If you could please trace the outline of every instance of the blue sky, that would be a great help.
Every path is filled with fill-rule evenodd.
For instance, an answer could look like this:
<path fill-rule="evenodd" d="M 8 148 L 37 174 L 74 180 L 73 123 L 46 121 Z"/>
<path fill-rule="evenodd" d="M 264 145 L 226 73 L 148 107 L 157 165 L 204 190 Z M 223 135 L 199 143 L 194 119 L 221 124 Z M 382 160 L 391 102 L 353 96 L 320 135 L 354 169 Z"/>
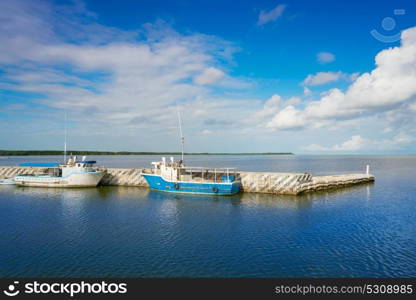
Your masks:
<path fill-rule="evenodd" d="M 414 115 L 416 109 L 416 4 L 412 1 L 369 1 L 365 3 L 358 1 L 158 1 L 5 1 L 0 2 L 0 149 L 61 149 L 63 142 L 64 114 L 68 114 L 69 140 L 70 148 L 82 150 L 174 151 L 179 149 L 176 110 L 177 104 L 182 112 L 187 151 L 216 152 L 267 152 L 290 151 L 297 153 L 414 153 L 416 148 Z"/>

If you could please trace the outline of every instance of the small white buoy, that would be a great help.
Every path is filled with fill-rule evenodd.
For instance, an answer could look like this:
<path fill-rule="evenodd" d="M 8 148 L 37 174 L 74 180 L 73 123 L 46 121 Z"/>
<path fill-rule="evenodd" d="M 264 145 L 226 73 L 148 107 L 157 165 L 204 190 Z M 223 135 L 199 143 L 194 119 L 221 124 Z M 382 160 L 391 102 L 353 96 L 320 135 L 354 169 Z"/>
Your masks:
<path fill-rule="evenodd" d="M 366 165 L 366 174 L 369 175 L 369 171 L 370 167 L 369 165 Z"/>

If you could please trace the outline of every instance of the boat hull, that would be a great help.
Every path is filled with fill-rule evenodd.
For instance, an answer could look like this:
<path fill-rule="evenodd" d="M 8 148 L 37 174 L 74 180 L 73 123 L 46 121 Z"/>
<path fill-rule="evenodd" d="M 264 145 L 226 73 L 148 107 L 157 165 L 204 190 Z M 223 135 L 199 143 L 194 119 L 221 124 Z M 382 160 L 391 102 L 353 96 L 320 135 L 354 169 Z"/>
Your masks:
<path fill-rule="evenodd" d="M 178 193 L 196 194 L 217 195 L 232 195 L 238 193 L 241 185 L 240 182 L 215 183 L 213 182 L 192 182 L 182 181 L 174 182 L 163 179 L 160 175 L 150 174 L 141 174 L 146 180 L 150 188 L 156 190 L 165 192 Z"/>
<path fill-rule="evenodd" d="M 41 175 L 18 175 L 14 177 L 14 181 L 16 185 L 22 186 L 43 187 L 96 187 L 103 177 L 104 177 L 105 173 L 101 171 L 91 172 L 74 174 L 64 177 L 51 176 Z"/>

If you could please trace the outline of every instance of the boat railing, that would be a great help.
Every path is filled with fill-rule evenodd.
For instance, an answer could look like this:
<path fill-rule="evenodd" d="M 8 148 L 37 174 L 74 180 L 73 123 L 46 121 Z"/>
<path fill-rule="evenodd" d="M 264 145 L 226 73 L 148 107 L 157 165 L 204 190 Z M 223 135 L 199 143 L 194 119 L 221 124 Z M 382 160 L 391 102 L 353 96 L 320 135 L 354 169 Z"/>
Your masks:
<path fill-rule="evenodd" d="M 237 178 L 237 168 L 218 168 L 196 167 L 188 167 L 184 166 L 179 168 L 181 180 L 186 181 L 191 181 L 214 182 L 224 182 L 222 183 L 229 182 L 234 182 Z"/>
<path fill-rule="evenodd" d="M 228 183 L 233 182 L 240 179 L 237 172 L 237 168 L 231 167 L 211 168 L 213 167 L 193 167 L 186 166 L 181 162 L 169 162 L 163 161 L 161 162 L 151 162 L 154 168 L 150 169 L 142 169 L 141 172 L 143 174 L 151 174 L 160 175 L 168 180 L 190 181 L 205 182 L 215 182 Z"/>

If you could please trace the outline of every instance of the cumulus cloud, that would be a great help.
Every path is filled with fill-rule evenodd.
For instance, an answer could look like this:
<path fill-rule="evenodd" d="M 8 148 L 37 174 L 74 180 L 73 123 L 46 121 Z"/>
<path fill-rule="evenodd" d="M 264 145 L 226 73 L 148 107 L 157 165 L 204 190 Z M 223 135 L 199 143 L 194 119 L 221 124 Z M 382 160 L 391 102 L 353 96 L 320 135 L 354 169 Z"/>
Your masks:
<path fill-rule="evenodd" d="M 259 26 L 264 25 L 270 22 L 276 21 L 279 17 L 281 17 L 283 13 L 286 8 L 286 5 L 283 4 L 279 4 L 274 8 L 268 11 L 263 11 L 265 10 L 260 11 L 257 24 Z"/>
<path fill-rule="evenodd" d="M 304 146 L 304 150 L 308 151 L 315 152 L 327 151 L 329 149 L 325 147 L 317 144 L 311 144 L 309 145 L 305 147 Z"/>
<path fill-rule="evenodd" d="M 316 144 L 312 144 L 308 146 L 305 147 L 305 150 L 312 151 L 354 151 L 361 150 L 369 146 L 371 142 L 363 138 L 359 135 L 354 135 L 349 139 L 345 141 L 340 144 L 337 144 L 331 147 L 327 147 L 320 145 Z"/>
<path fill-rule="evenodd" d="M 272 120 L 267 123 L 266 127 L 272 129 L 278 128 L 281 129 L 298 129 L 302 128 L 306 125 L 306 121 L 304 118 L 294 106 L 290 105 L 277 112 L 279 113 L 272 119 Z"/>
<path fill-rule="evenodd" d="M 335 61 L 335 55 L 329 52 L 321 52 L 317 54 L 317 61 L 322 64 L 330 63 L 331 62 Z"/>
<path fill-rule="evenodd" d="M 349 75 L 350 82 L 351 81 L 355 81 L 360 75 L 360 73 L 358 72 L 356 72 Z"/>
<path fill-rule="evenodd" d="M 275 115 L 280 111 L 290 106 L 292 106 L 297 105 L 301 103 L 301 99 L 298 97 L 292 97 L 285 100 L 280 95 L 276 94 L 274 94 L 274 95 L 264 102 L 262 110 L 256 112 L 255 116 L 254 114 L 256 120 L 260 120 L 262 121 L 267 120 L 271 117 Z M 265 126 L 270 127 L 267 123 Z"/>
<path fill-rule="evenodd" d="M 415 30 L 403 31 L 401 46 L 384 50 L 376 56 L 376 69 L 369 73 L 351 75 L 338 72 L 323 72 L 307 76 L 307 84 L 303 85 L 305 98 L 273 95 L 266 102 L 249 95 L 246 89 L 253 87 L 256 79 L 235 77 L 226 72 L 233 64 L 233 54 L 238 48 L 234 44 L 217 37 L 196 33 L 181 33 L 162 21 L 144 24 L 133 30 L 124 30 L 99 24 L 97 16 L 86 8 L 81 1 L 66 5 L 54 2 L 3 0 L 0 5 L 0 88 L 5 96 L 0 103 L 2 114 L 13 114 L 13 118 L 0 120 L 0 136 L 21 138 L 13 145 L 31 145 L 28 139 L 39 137 L 32 143 L 55 149 L 57 144 L 50 144 L 49 134 L 61 135 L 60 125 L 66 110 L 71 121 L 71 132 L 79 142 L 79 148 L 102 149 L 127 149 L 167 150 L 166 144 L 177 150 L 177 133 L 176 104 L 181 106 L 185 133 L 197 140 L 192 145 L 210 146 L 202 138 L 209 134 L 217 136 L 222 143 L 214 143 L 224 151 L 223 145 L 229 143 L 230 151 L 235 151 L 235 141 L 239 140 L 246 145 L 246 138 L 264 138 L 273 131 L 269 138 L 291 133 L 280 133 L 279 130 L 299 130 L 307 128 L 334 128 L 336 124 L 371 114 L 383 114 L 380 119 L 386 120 L 381 128 L 392 127 L 391 135 L 397 138 L 383 141 L 392 148 L 412 142 L 412 137 L 397 133 L 398 128 L 404 132 L 412 127 L 416 108 L 415 77 Z M 332 89 L 321 94 L 320 99 L 312 101 L 317 93 L 312 93 L 308 87 L 335 80 L 353 80 L 346 90 Z M 284 6 L 260 14 L 259 26 L 277 20 L 284 10 Z M 358 139 L 351 142 L 339 142 L 337 147 L 315 145 L 315 149 L 339 149 L 349 147 Z M 367 145 L 379 145 L 368 137 L 360 141 Z M 33 119 L 32 126 L 26 126 L 28 118 Z M 237 133 L 245 132 L 245 139 Z"/>
<path fill-rule="evenodd" d="M 344 76 L 344 73 L 340 72 L 319 72 L 315 74 L 309 74 L 305 79 L 303 82 L 303 85 L 308 86 L 313 86 L 326 84 L 332 82 L 338 81 L 340 79 Z"/>
<path fill-rule="evenodd" d="M 297 105 L 301 103 L 301 98 L 297 97 L 292 97 L 288 99 L 285 103 L 288 105 Z"/>
<path fill-rule="evenodd" d="M 279 111 L 282 99 L 280 95 L 275 94 L 265 102 L 262 110 L 256 113 L 256 117 L 259 119 L 263 119 L 268 118 L 274 115 Z"/>
<path fill-rule="evenodd" d="M 399 149 L 403 146 L 408 144 L 416 140 L 411 136 L 405 133 L 401 132 L 388 139 L 374 140 L 364 138 L 359 135 L 355 135 L 343 142 L 339 144 L 333 146 L 327 147 L 317 144 L 312 144 L 305 147 L 304 149 L 308 151 L 315 152 L 329 151 L 334 152 L 354 152 L 362 150 L 371 150 L 378 151 L 391 150 L 395 150 Z"/>
<path fill-rule="evenodd" d="M 239 49 L 232 43 L 217 37 L 193 32 L 185 34 L 176 31 L 168 24 L 160 20 L 140 26 L 132 31 L 100 25 L 94 13 L 89 12 L 84 5 L 62 4 L 52 2 L 0 0 L 0 87 L 3 95 L 11 95 L 4 104 L 0 101 L 1 112 L 14 115 L 9 123 L 0 118 L 1 136 L 15 136 L 1 141 L 10 148 L 21 146 L 26 147 L 56 148 L 60 145 L 63 123 L 62 119 L 66 111 L 70 120 L 70 147 L 82 149 L 134 150 L 138 148 L 150 150 L 178 149 L 177 130 L 176 105 L 180 104 L 183 114 L 184 131 L 195 139 L 193 151 L 204 151 L 204 140 L 197 142 L 201 133 L 218 132 L 232 136 L 247 124 L 250 114 L 261 107 L 261 102 L 241 93 L 241 89 L 246 89 L 252 86 L 250 79 L 230 76 L 225 71 L 233 62 L 233 53 Z M 37 126 L 20 126 L 29 117 Z M 217 151 L 224 151 L 222 143 L 216 143 Z M 7 104 L 15 100 L 13 107 Z M 58 135 L 56 139 L 49 138 Z"/>
<path fill-rule="evenodd" d="M 312 92 L 308 87 L 304 87 L 303 92 L 304 96 L 309 96 L 313 93 Z"/>
<path fill-rule="evenodd" d="M 345 91 L 335 88 L 326 92 L 320 100 L 310 102 L 301 109 L 291 107 L 278 112 L 269 123 L 270 127 L 276 130 L 304 128 L 308 126 L 315 127 L 329 122 L 338 120 L 360 118 L 371 113 L 380 113 L 395 109 L 401 109 L 408 110 L 407 106 L 413 103 L 416 96 L 416 26 L 402 32 L 401 46 L 385 49 L 376 55 L 376 68 L 370 72 L 359 75 L 351 85 Z M 308 76 L 304 83 L 311 85 L 326 82 L 339 78 L 340 73 L 315 76 Z"/>
<path fill-rule="evenodd" d="M 208 67 L 210 68 L 205 69 L 202 73 L 194 77 L 194 82 L 200 85 L 214 84 L 224 77 L 224 72 L 220 70 L 213 67 Z"/>
<path fill-rule="evenodd" d="M 232 54 L 237 47 L 217 37 L 195 33 L 182 35 L 163 21 L 146 24 L 131 32 L 98 24 L 96 16 L 79 1 L 78 5 L 66 6 L 46 2 L 29 1 L 0 1 L 0 65 L 3 71 L 0 75 L 0 88 L 4 91 L 26 94 L 25 103 L 42 109 L 31 111 L 51 120 L 55 118 L 58 123 L 65 109 L 68 113 L 72 122 L 88 129 L 88 134 L 125 135 L 137 134 L 137 129 L 146 128 L 154 133 L 177 129 L 171 115 L 177 103 L 184 103 L 184 113 L 197 130 L 197 126 L 205 126 L 200 116 L 193 121 L 193 112 L 203 107 L 207 116 L 215 114 L 217 119 L 230 121 L 229 129 L 238 124 L 251 110 L 255 110 L 256 101 L 248 102 L 244 99 L 224 98 L 213 94 L 206 86 L 224 81 L 224 87 L 230 89 L 236 88 L 240 89 L 249 86 L 246 81 L 226 75 L 218 66 L 232 59 Z M 83 130 L 80 135 L 87 133 Z"/>
<path fill-rule="evenodd" d="M 352 136 L 351 139 L 348 140 L 339 145 L 335 145 L 333 148 L 334 150 L 339 151 L 353 151 L 362 149 L 366 144 L 368 142 L 359 135 L 354 135 L 356 136 Z"/>

